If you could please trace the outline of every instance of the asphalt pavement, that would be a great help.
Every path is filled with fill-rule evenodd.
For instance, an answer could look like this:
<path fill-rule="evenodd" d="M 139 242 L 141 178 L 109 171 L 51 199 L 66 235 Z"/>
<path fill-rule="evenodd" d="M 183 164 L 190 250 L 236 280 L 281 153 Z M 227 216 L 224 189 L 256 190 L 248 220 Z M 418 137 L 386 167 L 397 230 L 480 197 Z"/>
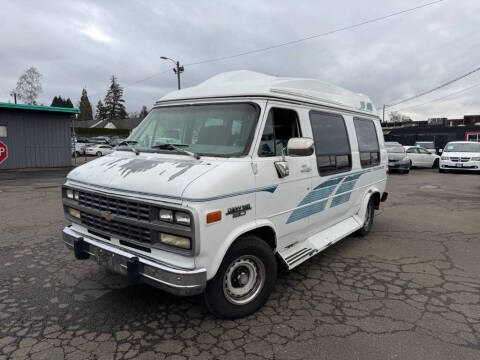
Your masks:
<path fill-rule="evenodd" d="M 414 169 L 407 175 L 389 175 L 389 200 L 376 212 L 372 233 L 365 238 L 349 237 L 291 271 L 280 273 L 276 288 L 267 304 L 254 315 L 233 321 L 218 320 L 208 313 L 201 297 L 179 298 L 144 285 L 131 285 L 127 280 L 100 267 L 93 262 L 76 261 L 72 253 L 63 246 L 60 234 L 65 224 L 59 188 L 68 169 L 0 171 L 0 359 L 242 359 L 480 359 L 480 175 L 464 174 L 440 174 L 435 170 Z"/>

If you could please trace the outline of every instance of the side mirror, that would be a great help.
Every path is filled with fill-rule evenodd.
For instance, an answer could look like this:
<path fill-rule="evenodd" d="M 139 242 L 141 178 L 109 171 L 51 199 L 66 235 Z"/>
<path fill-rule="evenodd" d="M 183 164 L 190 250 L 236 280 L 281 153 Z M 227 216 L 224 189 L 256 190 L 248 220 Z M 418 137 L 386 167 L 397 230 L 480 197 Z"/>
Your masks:
<path fill-rule="evenodd" d="M 288 155 L 291 156 L 309 156 L 313 154 L 314 150 L 314 144 L 313 139 L 309 138 L 290 138 L 287 145 Z"/>

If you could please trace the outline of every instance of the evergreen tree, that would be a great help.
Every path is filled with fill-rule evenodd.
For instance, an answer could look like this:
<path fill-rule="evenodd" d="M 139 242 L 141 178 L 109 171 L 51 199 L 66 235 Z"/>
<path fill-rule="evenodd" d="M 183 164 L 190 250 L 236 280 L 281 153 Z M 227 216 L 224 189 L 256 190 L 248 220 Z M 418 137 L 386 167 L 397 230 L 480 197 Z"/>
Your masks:
<path fill-rule="evenodd" d="M 92 111 L 92 107 L 90 103 L 88 98 L 86 89 L 84 89 L 83 88 L 79 106 L 80 111 L 79 118 L 78 116 L 79 121 L 89 120 L 93 119 Z"/>
<path fill-rule="evenodd" d="M 118 83 L 116 77 L 112 75 L 111 79 L 111 83 L 104 100 L 104 106 L 107 118 L 110 119 L 123 119 L 127 117 L 127 113 L 124 104 L 123 93 L 123 89 Z"/>
<path fill-rule="evenodd" d="M 53 107 L 62 107 L 73 108 L 73 104 L 70 99 L 71 98 L 63 99 L 59 94 L 58 98 L 56 95 L 53 99 L 51 105 Z"/>
<path fill-rule="evenodd" d="M 147 107 L 144 105 L 143 105 L 139 114 L 139 118 L 143 119 L 144 118 L 147 116 L 148 112 Z"/>
<path fill-rule="evenodd" d="M 71 102 L 70 98 L 66 98 L 68 99 L 64 101 L 63 107 L 69 108 L 73 108 L 74 107 L 72 102 Z"/>
<path fill-rule="evenodd" d="M 107 119 L 106 109 L 101 100 L 99 100 L 97 104 L 96 113 L 95 118 L 98 120 L 103 120 Z"/>
<path fill-rule="evenodd" d="M 49 106 L 54 107 L 58 107 L 59 99 L 58 100 L 57 96 L 55 96 L 52 101 L 51 105 Z"/>

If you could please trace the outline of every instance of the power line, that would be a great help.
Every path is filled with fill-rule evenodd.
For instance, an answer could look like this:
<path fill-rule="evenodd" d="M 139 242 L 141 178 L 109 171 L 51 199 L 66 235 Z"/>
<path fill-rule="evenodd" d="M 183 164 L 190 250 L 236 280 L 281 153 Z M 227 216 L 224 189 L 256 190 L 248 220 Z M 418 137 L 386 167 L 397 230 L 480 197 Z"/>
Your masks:
<path fill-rule="evenodd" d="M 385 107 L 392 107 L 420 97 L 428 94 L 438 90 L 451 84 L 467 77 L 479 71 L 480 71 L 480 66 L 452 80 L 446 82 L 434 88 L 425 91 L 413 96 L 397 102 L 390 104 L 386 104 Z"/>
<path fill-rule="evenodd" d="M 459 94 L 477 87 L 480 86 L 480 83 L 478 83 L 474 85 L 458 91 L 456 91 L 445 96 L 440 97 L 423 103 L 406 107 L 399 110 L 396 111 L 404 111 L 405 109 L 409 109 L 418 107 L 431 103 L 448 98 L 455 95 Z"/>
<path fill-rule="evenodd" d="M 426 7 L 427 7 L 441 2 L 445 0 L 437 0 L 432 2 L 421 5 L 386 15 L 380 17 L 374 18 L 358 23 L 344 27 L 332 30 L 319 34 L 313 35 L 306 37 L 261 48 L 226 56 L 208 59 L 183 65 L 185 66 L 191 66 L 198 65 L 206 63 L 215 62 L 252 54 L 266 51 L 302 42 L 348 30 L 349 30 L 396 16 L 417 10 Z"/>

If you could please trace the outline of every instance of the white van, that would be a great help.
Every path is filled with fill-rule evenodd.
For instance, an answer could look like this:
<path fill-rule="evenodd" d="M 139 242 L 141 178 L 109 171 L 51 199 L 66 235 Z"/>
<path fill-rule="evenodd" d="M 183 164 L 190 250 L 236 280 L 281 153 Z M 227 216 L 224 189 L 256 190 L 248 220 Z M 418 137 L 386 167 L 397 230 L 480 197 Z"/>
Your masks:
<path fill-rule="evenodd" d="M 442 153 L 440 161 L 439 172 L 453 171 L 458 170 L 480 172 L 480 143 L 463 141 L 448 142 Z"/>
<path fill-rule="evenodd" d="M 379 119 L 369 98 L 316 80 L 279 78 L 246 71 L 238 71 L 218 75 L 195 87 L 173 92 L 160 99 L 134 133 L 111 154 L 76 168 L 69 173 L 62 191 L 66 217 L 73 224 L 63 229 L 63 242 L 74 251 L 77 260 L 90 258 L 136 282 L 146 282 L 177 295 L 189 295 L 203 293 L 209 310 L 220 318 L 238 318 L 254 312 L 266 302 L 275 285 L 278 264 L 293 268 L 350 234 L 366 235 L 371 229 L 375 210 L 386 198 L 387 158 Z"/>

